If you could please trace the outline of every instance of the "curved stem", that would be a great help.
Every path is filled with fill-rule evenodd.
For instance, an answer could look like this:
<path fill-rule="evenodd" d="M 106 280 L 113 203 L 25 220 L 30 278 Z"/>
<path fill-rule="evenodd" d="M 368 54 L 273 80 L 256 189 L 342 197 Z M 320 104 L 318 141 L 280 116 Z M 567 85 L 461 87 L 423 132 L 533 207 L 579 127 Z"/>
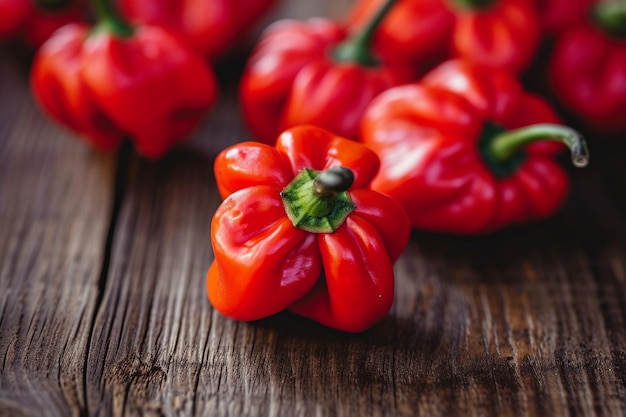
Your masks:
<path fill-rule="evenodd" d="M 397 0 L 386 0 L 381 7 L 374 15 L 370 21 L 362 29 L 342 43 L 334 50 L 334 57 L 337 61 L 344 62 L 353 62 L 365 66 L 374 66 L 378 65 L 378 60 L 371 51 L 372 40 L 377 29 Z"/>
<path fill-rule="evenodd" d="M 95 14 L 98 19 L 100 26 L 120 36 L 125 37 L 131 36 L 133 33 L 133 28 L 122 16 L 115 7 L 113 0 L 90 0 L 90 4 L 93 9 Z"/>
<path fill-rule="evenodd" d="M 613 36 L 622 37 L 626 36 L 626 1 L 615 0 L 613 1 L 602 1 L 595 4 L 592 9 L 593 19 L 604 31 Z"/>
<path fill-rule="evenodd" d="M 538 141 L 548 140 L 557 141 L 563 143 L 570 149 L 572 162 L 575 167 L 583 167 L 589 164 L 589 154 L 587 145 L 585 140 L 581 134 L 575 130 L 566 126 L 554 124 L 536 124 L 517 129 L 500 133 L 493 138 L 489 145 L 489 149 L 491 156 L 497 160 L 502 161 L 508 160 L 521 151 L 527 144 Z"/>

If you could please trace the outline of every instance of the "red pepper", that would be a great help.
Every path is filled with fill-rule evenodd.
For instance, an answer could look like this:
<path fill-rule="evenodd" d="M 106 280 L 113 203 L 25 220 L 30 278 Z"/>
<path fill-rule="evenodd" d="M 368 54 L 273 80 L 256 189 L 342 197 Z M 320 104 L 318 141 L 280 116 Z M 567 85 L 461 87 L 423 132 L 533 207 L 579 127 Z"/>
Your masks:
<path fill-rule="evenodd" d="M 558 33 L 570 26 L 577 24 L 584 19 L 587 14 L 589 7 L 597 0 L 532 0 L 539 13 L 544 31 L 551 33 Z"/>
<path fill-rule="evenodd" d="M 106 1 L 94 1 L 103 20 L 94 30 L 86 25 L 74 24 L 61 28 L 38 51 L 32 68 L 31 81 L 34 94 L 45 111 L 55 119 L 76 132 L 99 149 L 114 150 L 126 136 L 132 139 L 139 153 L 147 157 L 156 158 L 165 154 L 171 147 L 185 138 L 198 124 L 216 97 L 216 81 L 211 69 L 199 55 L 160 28 L 147 26 L 132 28 L 119 19 Z"/>
<path fill-rule="evenodd" d="M 371 187 L 396 199 L 407 211 L 413 227 L 427 230 L 466 234 L 490 232 L 509 225 L 532 221 L 552 215 L 563 203 L 569 187 L 568 176 L 554 159 L 563 142 L 570 147 L 575 165 L 584 167 L 588 159 L 585 142 L 575 131 L 559 124 L 556 114 L 542 98 L 526 93 L 515 77 L 506 71 L 460 61 L 448 61 L 427 74 L 422 82 L 390 89 L 375 99 L 365 114 L 362 125 L 362 140 L 381 157 L 381 168 Z"/>
<path fill-rule="evenodd" d="M 181 36 L 200 52 L 210 58 L 214 58 L 222 54 L 238 40 L 256 22 L 275 4 L 278 0 L 149 0 L 120 0 L 119 4 L 124 14 L 137 23 L 162 26 L 168 28 Z"/>
<path fill-rule="evenodd" d="M 385 57 L 392 61 L 407 59 L 422 67 L 433 62 L 433 57 L 439 60 L 454 56 L 519 72 L 525 69 L 533 59 L 540 40 L 541 28 L 539 18 L 533 5 L 527 0 L 401 0 L 387 21 L 383 22 L 376 40 L 377 50 Z M 348 20 L 350 28 L 358 28 L 369 16 L 368 12 L 383 0 L 361 0 Z"/>
<path fill-rule="evenodd" d="M 18 31 L 27 19 L 30 11 L 30 2 L 23 0 L 0 0 L 0 39 L 12 35 Z"/>
<path fill-rule="evenodd" d="M 30 45 L 38 47 L 59 28 L 67 24 L 83 20 L 83 5 L 81 0 L 0 0 L 0 38 L 19 35 L 25 38 Z"/>
<path fill-rule="evenodd" d="M 225 199 L 217 210 L 212 221 L 212 242 L 215 258 L 207 274 L 208 297 L 214 307 L 223 314 L 235 319 L 248 321 L 263 318 L 287 309 L 333 328 L 351 332 L 362 331 L 384 318 L 392 305 L 394 289 L 393 264 L 408 243 L 410 228 L 406 214 L 399 205 L 388 197 L 366 188 L 380 165 L 377 156 L 362 144 L 339 137 L 323 129 L 312 126 L 298 126 L 281 133 L 275 146 L 254 142 L 241 143 L 224 150 L 215 160 L 215 172 L 219 190 Z"/>
<path fill-rule="evenodd" d="M 387 0 L 383 7 L 365 30 L 346 40 L 346 32 L 339 24 L 327 19 L 319 18 L 306 21 L 284 20 L 275 23 L 266 30 L 246 66 L 240 85 L 240 101 L 244 117 L 252 133 L 261 141 L 271 145 L 280 132 L 287 128 L 302 124 L 313 124 L 327 129 L 347 138 L 356 139 L 359 120 L 366 105 L 381 91 L 405 81 L 410 70 L 408 63 L 401 65 L 387 65 L 371 55 L 369 45 L 372 34 L 394 1 Z"/>
<path fill-rule="evenodd" d="M 584 120 L 585 124 L 598 131 L 607 132 L 618 132 L 626 130 L 626 4 L 622 2 L 599 2 L 595 7 L 594 17 L 564 31 L 557 37 L 548 67 L 551 86 L 556 97 L 562 105 Z"/>
<path fill-rule="evenodd" d="M 494 66 L 517 72 L 523 71 L 530 63 L 534 57 L 540 40 L 541 28 L 538 17 L 534 9 L 524 0 L 455 0 L 457 4 L 467 3 L 468 10 L 460 10 L 456 12 L 456 24 L 453 36 L 453 45 L 456 57 L 468 59 L 478 63 Z"/>

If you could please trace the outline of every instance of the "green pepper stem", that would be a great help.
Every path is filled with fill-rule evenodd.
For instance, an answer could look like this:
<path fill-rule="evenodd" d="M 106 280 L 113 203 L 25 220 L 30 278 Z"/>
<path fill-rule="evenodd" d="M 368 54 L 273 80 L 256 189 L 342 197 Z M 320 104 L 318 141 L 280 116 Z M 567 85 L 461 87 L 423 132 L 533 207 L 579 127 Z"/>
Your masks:
<path fill-rule="evenodd" d="M 587 145 L 585 140 L 581 134 L 575 130 L 566 126 L 554 124 L 536 124 L 500 133 L 493 138 L 489 145 L 489 149 L 491 156 L 500 161 L 504 161 L 508 160 L 520 152 L 523 147 L 532 142 L 547 140 L 557 141 L 563 143 L 570 149 L 572 162 L 575 167 L 585 167 L 589 162 L 589 154 Z"/>
<path fill-rule="evenodd" d="M 371 49 L 372 40 L 376 31 L 397 0 L 386 0 L 366 25 L 359 31 L 339 45 L 334 52 L 334 57 L 337 61 L 344 62 L 354 62 L 363 66 L 375 66 L 379 64 L 378 60 L 372 52 Z"/>
<path fill-rule="evenodd" d="M 451 5 L 454 9 L 475 11 L 487 8 L 499 0 L 448 0 Z"/>
<path fill-rule="evenodd" d="M 90 0 L 90 4 L 99 22 L 99 26 L 122 37 L 127 37 L 132 35 L 134 31 L 133 27 L 124 19 L 117 9 L 112 0 Z"/>
<path fill-rule="evenodd" d="M 595 4 L 592 9 L 592 13 L 593 19 L 600 28 L 611 36 L 622 37 L 626 36 L 626 1 L 615 1 L 617 0 L 610 1 L 601 1 Z"/>

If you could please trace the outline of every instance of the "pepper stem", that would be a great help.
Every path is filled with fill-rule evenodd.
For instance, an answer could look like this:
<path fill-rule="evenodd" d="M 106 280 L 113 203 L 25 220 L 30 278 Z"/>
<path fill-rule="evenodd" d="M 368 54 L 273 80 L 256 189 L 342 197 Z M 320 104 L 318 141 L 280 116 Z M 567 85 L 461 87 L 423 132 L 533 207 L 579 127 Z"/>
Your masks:
<path fill-rule="evenodd" d="M 379 65 L 379 61 L 372 52 L 371 47 L 372 41 L 377 29 L 393 6 L 397 0 L 386 0 L 367 24 L 360 30 L 339 45 L 334 52 L 334 58 L 340 62 L 353 62 L 363 66 L 369 66 L 371 67 Z"/>
<path fill-rule="evenodd" d="M 116 7 L 112 0 L 90 0 L 90 4 L 99 22 L 98 26 L 114 33 L 122 37 L 128 37 L 132 35 L 134 31 L 133 27 L 126 21 Z"/>
<path fill-rule="evenodd" d="M 330 233 L 338 228 L 355 208 L 347 192 L 354 180 L 354 174 L 350 169 L 343 167 L 333 167 L 321 172 L 308 169 L 302 170 L 283 190 L 280 194 L 288 217 L 294 226 L 307 231 L 317 233 Z"/>
<path fill-rule="evenodd" d="M 626 36 L 626 1 L 614 1 L 602 1 L 595 4 L 592 9 L 593 19 L 601 29 L 613 36 L 622 37 Z"/>
<path fill-rule="evenodd" d="M 499 0 L 448 0 L 452 7 L 456 9 L 463 10 L 475 11 L 487 8 Z"/>
<path fill-rule="evenodd" d="M 488 150 L 491 156 L 495 159 L 502 162 L 509 160 L 516 155 L 528 144 L 537 141 L 550 140 L 560 142 L 564 144 L 570 149 L 572 162 L 575 167 L 585 167 L 589 162 L 589 154 L 587 145 L 585 140 L 581 134 L 575 130 L 566 126 L 555 124 L 537 124 L 503 132 L 498 134 L 490 141 Z"/>
<path fill-rule="evenodd" d="M 333 167 L 319 173 L 319 174 L 314 181 L 314 193 L 320 197 L 324 197 L 348 190 L 354 181 L 354 174 L 350 169 L 340 166 Z"/>

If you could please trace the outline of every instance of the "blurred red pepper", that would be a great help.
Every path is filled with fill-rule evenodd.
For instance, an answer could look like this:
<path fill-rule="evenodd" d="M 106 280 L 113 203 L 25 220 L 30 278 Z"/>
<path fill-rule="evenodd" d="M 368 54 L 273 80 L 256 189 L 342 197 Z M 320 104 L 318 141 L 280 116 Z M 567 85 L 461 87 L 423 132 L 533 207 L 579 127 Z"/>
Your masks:
<path fill-rule="evenodd" d="M 84 5 L 82 0 L 0 0 L 0 38 L 15 36 L 22 36 L 31 46 L 38 47 L 57 29 L 67 24 L 83 20 L 84 16 Z"/>
<path fill-rule="evenodd" d="M 346 40 L 346 32 L 340 25 L 327 19 L 319 18 L 306 21 L 285 20 L 274 23 L 266 30 L 248 62 L 240 83 L 240 102 L 245 120 L 252 133 L 261 141 L 271 144 L 282 130 L 301 124 L 314 124 L 351 139 L 356 138 L 359 120 L 366 105 L 382 91 L 406 80 L 411 71 L 409 63 L 388 65 L 371 54 L 369 45 L 372 34 L 395 1 L 388 0 L 363 31 Z"/>
<path fill-rule="evenodd" d="M 493 66 L 517 72 L 523 71 L 530 63 L 534 57 L 538 47 L 541 35 L 541 27 L 536 11 L 524 0 L 454 0 L 458 8 L 456 12 L 456 24 L 453 36 L 453 46 L 456 57 L 471 60 L 477 63 Z"/>
<path fill-rule="evenodd" d="M 13 35 L 21 28 L 28 17 L 31 9 L 30 1 L 24 0 L 0 0 L 0 38 L 2 38 Z"/>
<path fill-rule="evenodd" d="M 551 215 L 562 205 L 569 187 L 568 176 L 554 159 L 564 143 L 571 148 L 574 165 L 585 166 L 588 159 L 585 142 L 574 130 L 558 124 L 557 115 L 542 98 L 526 93 L 516 78 L 506 71 L 460 61 L 448 61 L 427 74 L 422 82 L 390 89 L 374 100 L 363 118 L 361 139 L 381 157 L 381 168 L 371 187 L 392 197 L 406 209 L 413 227 L 427 230 L 469 234 L 489 232 L 509 225 L 541 219 Z"/>
<path fill-rule="evenodd" d="M 626 131 L 626 2 L 598 2 L 594 8 L 595 13 L 589 19 L 564 31 L 557 37 L 548 67 L 550 84 L 556 97 L 561 104 L 584 120 L 585 125 L 602 132 L 615 132 Z"/>
<path fill-rule="evenodd" d="M 257 142 L 244 142 L 224 150 L 215 160 L 215 172 L 219 190 L 225 199 L 214 214 L 211 236 L 215 258 L 207 274 L 208 297 L 214 307 L 223 314 L 235 319 L 248 321 L 266 317 L 287 309 L 333 328 L 353 332 L 364 330 L 382 319 L 388 312 L 393 302 L 394 282 L 393 264 L 403 251 L 409 240 L 410 228 L 406 214 L 395 200 L 366 188 L 380 165 L 377 156 L 362 144 L 339 137 L 325 130 L 312 126 L 299 126 L 286 131 L 279 137 L 275 147 Z"/>
<path fill-rule="evenodd" d="M 549 33 L 557 33 L 572 25 L 577 24 L 586 17 L 590 6 L 597 0 L 531 0 L 534 4 L 539 14 L 543 29 Z"/>
<path fill-rule="evenodd" d="M 119 0 L 120 7 L 124 14 L 133 21 L 139 23 L 166 27 L 181 36 L 201 53 L 212 59 L 222 54 L 246 33 L 254 23 L 259 21 L 271 8 L 278 0 L 126 0 Z"/>
<path fill-rule="evenodd" d="M 165 154 L 173 145 L 182 140 L 197 126 L 216 97 L 217 86 L 212 70 L 196 52 L 191 50 L 161 28 L 146 26 L 130 27 L 119 18 L 106 0 L 98 0 L 93 2 L 102 21 L 96 28 L 78 24 L 67 25 L 54 34 L 39 50 L 34 61 L 31 76 L 32 89 L 43 109 L 56 120 L 83 136 L 86 140 L 100 149 L 111 150 L 117 147 L 124 137 L 130 137 L 139 153 L 147 157 L 156 158 Z"/>
<path fill-rule="evenodd" d="M 527 0 L 400 0 L 397 6 L 381 26 L 375 40 L 377 51 L 391 62 L 409 59 L 415 66 L 425 68 L 448 57 L 454 56 L 518 72 L 523 71 L 533 59 L 540 40 L 541 30 L 539 18 L 533 5 Z M 371 11 L 384 0 L 362 0 L 357 3 L 348 20 L 348 26 L 355 31 L 370 17 Z"/>

